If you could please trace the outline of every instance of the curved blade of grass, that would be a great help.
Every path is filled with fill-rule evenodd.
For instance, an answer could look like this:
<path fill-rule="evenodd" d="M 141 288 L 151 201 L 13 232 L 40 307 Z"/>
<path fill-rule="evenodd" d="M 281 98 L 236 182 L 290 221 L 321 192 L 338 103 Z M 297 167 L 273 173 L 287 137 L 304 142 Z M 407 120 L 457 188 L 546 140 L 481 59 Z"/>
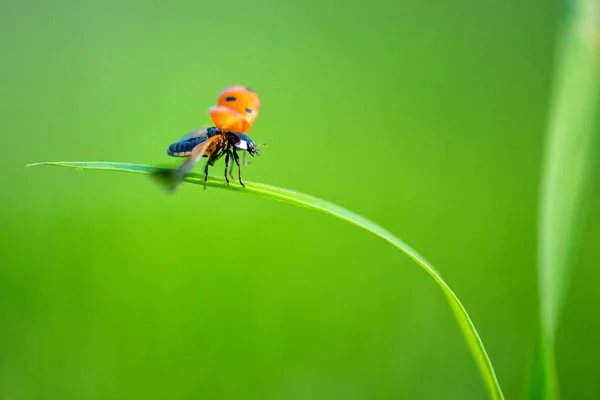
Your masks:
<path fill-rule="evenodd" d="M 489 392 L 491 399 L 499 400 L 504 398 L 492 365 L 487 353 L 473 323 L 461 302 L 433 266 L 414 250 L 401 240 L 388 231 L 369 220 L 349 210 L 318 198 L 294 191 L 260 183 L 245 182 L 246 189 L 236 185 L 228 187 L 223 178 L 210 177 L 207 186 L 253 194 L 322 212 L 348 222 L 365 230 L 372 233 L 388 242 L 403 252 L 425 270 L 435 281 L 445 294 L 470 349 L 475 358 L 481 374 Z M 152 174 L 169 169 L 154 166 L 109 162 L 51 162 L 47 163 L 32 164 L 28 166 L 49 165 L 80 169 L 109 170 L 142 174 Z M 204 175 L 192 173 L 185 179 L 190 183 L 203 184 Z"/>
<path fill-rule="evenodd" d="M 549 119 L 549 127 L 541 187 L 538 251 L 538 264 L 541 323 L 539 340 L 530 385 L 530 399 L 559 399 L 559 389 L 554 355 L 556 334 L 561 313 L 572 273 L 574 257 L 579 244 L 590 192 L 595 175 L 594 162 L 598 155 L 598 116 L 600 101 L 600 3 L 596 0 L 577 0 L 571 2 L 568 18 L 561 34 L 557 57 L 557 70 Z"/>

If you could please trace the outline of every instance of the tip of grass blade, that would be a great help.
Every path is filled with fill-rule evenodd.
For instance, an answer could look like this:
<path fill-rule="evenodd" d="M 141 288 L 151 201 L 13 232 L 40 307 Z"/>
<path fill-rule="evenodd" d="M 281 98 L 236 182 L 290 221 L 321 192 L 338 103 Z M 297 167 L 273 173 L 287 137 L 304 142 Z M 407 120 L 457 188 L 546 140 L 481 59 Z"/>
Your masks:
<path fill-rule="evenodd" d="M 46 165 L 51 166 L 57 166 L 72 167 L 78 169 L 84 169 L 76 167 L 76 164 L 78 164 L 78 162 L 62 162 L 58 161 L 56 162 L 44 162 L 32 163 L 26 164 L 25 168 L 29 167 L 42 166 Z"/>

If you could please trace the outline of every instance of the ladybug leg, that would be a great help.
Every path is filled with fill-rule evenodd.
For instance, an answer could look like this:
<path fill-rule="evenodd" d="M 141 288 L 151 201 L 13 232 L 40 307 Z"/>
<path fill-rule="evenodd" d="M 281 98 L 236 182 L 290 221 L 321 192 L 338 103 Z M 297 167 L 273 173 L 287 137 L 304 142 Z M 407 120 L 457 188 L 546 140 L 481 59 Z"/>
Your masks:
<path fill-rule="evenodd" d="M 233 171 L 234 169 L 235 163 L 231 163 L 230 166 L 229 173 L 229 177 L 232 179 L 234 179 L 233 175 Z M 231 151 L 231 157 L 234 158 L 233 155 L 233 151 Z"/>
<path fill-rule="evenodd" d="M 204 188 L 206 189 L 208 177 L 208 170 L 210 162 L 210 157 L 209 159 L 205 165 L 204 172 L 205 175 L 204 180 Z"/>
<path fill-rule="evenodd" d="M 227 151 L 225 159 L 225 169 L 224 176 L 228 187 L 230 184 L 228 177 L 228 172 L 230 161 L 230 153 L 231 152 Z"/>
<path fill-rule="evenodd" d="M 246 154 L 244 151 L 242 158 L 242 162 L 245 167 L 252 165 L 252 162 L 246 160 Z M 259 143 L 256 147 L 257 149 L 260 147 L 266 145 L 266 143 Z M 260 154 L 257 150 L 257 155 L 261 155 Z"/>
<path fill-rule="evenodd" d="M 241 171 L 240 160 L 236 150 L 235 148 L 233 151 L 234 156 L 234 160 L 236 164 L 238 167 L 238 172 L 239 182 L 242 187 L 246 187 L 245 186 L 242 181 L 242 176 Z"/>

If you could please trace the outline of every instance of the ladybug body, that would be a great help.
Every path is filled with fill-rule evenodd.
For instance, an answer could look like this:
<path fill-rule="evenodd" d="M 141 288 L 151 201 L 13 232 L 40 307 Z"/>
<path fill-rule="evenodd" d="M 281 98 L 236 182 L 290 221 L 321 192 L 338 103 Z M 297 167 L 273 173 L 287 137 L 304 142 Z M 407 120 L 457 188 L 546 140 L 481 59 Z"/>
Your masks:
<path fill-rule="evenodd" d="M 223 135 L 227 136 L 228 143 L 231 151 L 238 150 L 246 150 L 251 156 L 259 155 L 256 144 L 247 136 L 245 134 L 234 132 L 224 132 L 215 127 L 210 127 L 204 130 L 199 130 L 191 133 L 177 142 L 170 145 L 167 151 L 167 155 L 174 157 L 185 157 L 190 156 L 193 149 L 197 146 L 203 143 L 214 136 L 219 135 Z M 208 153 L 203 156 L 207 157 Z"/>

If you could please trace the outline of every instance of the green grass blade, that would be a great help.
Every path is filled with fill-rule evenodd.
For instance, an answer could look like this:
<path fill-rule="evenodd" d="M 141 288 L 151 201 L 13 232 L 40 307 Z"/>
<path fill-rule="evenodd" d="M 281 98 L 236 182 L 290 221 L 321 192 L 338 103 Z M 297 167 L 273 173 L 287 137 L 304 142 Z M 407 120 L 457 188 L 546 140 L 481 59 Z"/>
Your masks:
<path fill-rule="evenodd" d="M 559 390 L 554 355 L 556 334 L 572 272 L 574 258 L 579 243 L 592 184 L 595 179 L 594 161 L 597 157 L 597 137 L 600 130 L 597 117 L 600 103 L 600 3 L 596 0 L 579 0 L 571 2 L 568 17 L 560 38 L 553 95 L 549 117 L 549 127 L 541 187 L 538 252 L 538 264 L 541 331 L 531 383 L 531 399 L 559 399 Z"/>
<path fill-rule="evenodd" d="M 245 182 L 246 188 L 235 185 L 227 187 L 224 179 L 210 177 L 207 186 L 253 194 L 322 212 L 341 219 L 372 233 L 388 242 L 403 252 L 425 270 L 435 281 L 444 292 L 469 347 L 476 360 L 478 367 L 492 399 L 498 400 L 503 399 L 503 395 L 490 360 L 476 329 L 466 310 L 456 295 L 450 288 L 433 266 L 414 250 L 401 240 L 385 229 L 369 220 L 357 214 L 337 205 L 312 196 L 286 189 L 259 183 Z M 106 170 L 143 174 L 151 174 L 167 169 L 153 166 L 107 162 L 50 162 L 48 163 L 32 164 L 28 166 L 49 165 L 81 169 Z M 192 173 L 185 179 L 190 183 L 203 184 L 204 175 Z"/>

